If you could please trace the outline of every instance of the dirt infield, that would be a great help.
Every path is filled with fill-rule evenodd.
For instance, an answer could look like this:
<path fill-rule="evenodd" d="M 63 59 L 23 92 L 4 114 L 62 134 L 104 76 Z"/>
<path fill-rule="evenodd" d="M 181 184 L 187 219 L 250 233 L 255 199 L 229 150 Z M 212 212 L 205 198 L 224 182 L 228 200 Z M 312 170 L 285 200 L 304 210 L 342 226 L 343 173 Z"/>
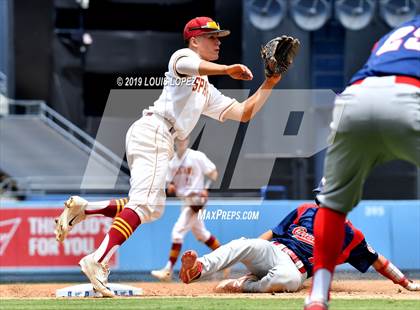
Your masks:
<path fill-rule="evenodd" d="M 200 282 L 187 285 L 180 283 L 167 283 L 145 282 L 126 283 L 134 286 L 143 288 L 145 297 L 220 297 L 259 298 L 298 298 L 306 296 L 311 282 L 307 281 L 302 290 L 296 293 L 256 294 L 216 294 L 213 290 L 218 282 Z M 390 299 L 416 299 L 420 300 L 420 292 L 410 292 L 403 289 L 389 281 L 383 280 L 338 280 L 333 283 L 332 297 L 337 298 Z M 55 290 L 74 284 L 52 283 L 46 284 L 0 284 L 0 298 L 51 298 L 55 297 Z"/>

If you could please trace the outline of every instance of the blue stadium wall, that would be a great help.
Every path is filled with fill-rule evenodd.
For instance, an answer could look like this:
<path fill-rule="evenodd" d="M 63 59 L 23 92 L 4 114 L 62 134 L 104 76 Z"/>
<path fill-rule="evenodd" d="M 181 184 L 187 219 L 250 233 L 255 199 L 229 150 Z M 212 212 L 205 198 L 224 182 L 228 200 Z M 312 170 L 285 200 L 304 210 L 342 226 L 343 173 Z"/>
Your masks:
<path fill-rule="evenodd" d="M 402 269 L 415 269 L 420 270 L 420 201 L 364 201 L 351 213 L 350 218 L 355 226 L 362 230 L 368 242 L 379 252 L 390 259 Z M 262 233 L 278 224 L 282 218 L 305 201 L 295 201 L 284 200 L 280 201 L 266 201 L 262 202 L 256 201 L 237 201 L 210 203 L 206 212 L 230 211 L 235 212 L 240 211 L 244 214 L 255 216 L 255 211 L 259 213 L 258 219 L 245 220 L 233 219 L 217 220 L 206 220 L 206 227 L 223 243 L 242 237 L 257 237 Z M 121 250 L 120 257 L 120 270 L 148 270 L 156 268 L 160 268 L 166 264 L 171 243 L 171 229 L 179 213 L 179 207 L 173 204 L 169 204 L 162 218 L 158 221 L 144 226 L 133 236 Z M 195 240 L 190 232 L 184 243 L 183 250 L 190 249 L 196 249 L 200 255 L 210 252 L 208 248 Z"/>
<path fill-rule="evenodd" d="M 420 270 L 420 200 L 392 201 L 373 200 L 371 201 L 364 201 L 351 213 L 350 218 L 355 226 L 362 230 L 367 240 L 376 250 L 390 259 L 398 266 L 403 269 Z M 210 202 L 206 210 L 211 215 L 219 214 L 217 220 L 213 219 L 206 220 L 206 227 L 223 243 L 242 237 L 256 237 L 277 224 L 286 215 L 304 201 L 285 200 L 277 201 L 252 201 L 224 200 Z M 119 251 L 118 265 L 114 270 L 129 272 L 133 271 L 140 272 L 163 267 L 167 262 L 171 241 L 171 229 L 179 214 L 180 203 L 176 201 L 168 201 L 164 215 L 157 221 L 141 226 Z M 33 202 L 2 202 L 0 212 L 11 208 L 15 209 L 60 208 L 62 201 L 44 201 Z M 209 253 L 209 248 L 195 240 L 190 232 L 184 242 L 183 250 L 190 249 L 195 249 L 201 254 Z M 72 268 L 37 268 L 32 271 L 57 272 L 77 270 L 76 266 Z M 2 268 L 0 255 L 0 271 L 7 272 L 31 271 L 31 269 L 9 268 Z M 237 211 L 241 212 L 237 219 Z M 175 268 L 179 270 L 179 262 Z M 246 219 L 241 218 L 244 214 Z"/>

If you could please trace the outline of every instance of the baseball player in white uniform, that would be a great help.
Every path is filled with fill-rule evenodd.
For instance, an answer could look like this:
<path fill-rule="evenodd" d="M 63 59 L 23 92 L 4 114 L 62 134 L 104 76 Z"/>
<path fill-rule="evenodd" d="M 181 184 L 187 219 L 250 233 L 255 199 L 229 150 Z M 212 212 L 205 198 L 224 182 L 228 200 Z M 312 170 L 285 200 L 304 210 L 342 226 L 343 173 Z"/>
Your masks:
<path fill-rule="evenodd" d="M 189 139 L 182 140 L 176 139 L 175 144 L 176 150 L 176 154 L 170 162 L 167 177 L 167 181 L 168 185 L 167 190 L 168 194 L 173 194 L 182 199 L 183 203 L 180 214 L 172 230 L 172 244 L 168 261 L 165 267 L 160 270 L 152 270 L 151 275 L 162 281 L 170 281 L 172 278 L 173 268 L 179 256 L 185 235 L 191 230 L 197 240 L 206 244 L 210 249 L 214 250 L 218 248 L 220 244 L 216 237 L 206 228 L 203 219 L 199 218 L 198 213 L 206 204 L 208 195 L 208 189 L 212 181 L 217 179 L 218 173 L 215 165 L 204 153 L 188 148 Z"/>
<path fill-rule="evenodd" d="M 191 20 L 186 24 L 183 34 L 188 47 L 178 50 L 171 56 L 165 76 L 168 81 L 165 85 L 160 96 L 150 108 L 143 110 L 143 116 L 131 125 L 126 136 L 126 155 L 131 174 L 129 197 L 129 202 L 115 219 L 112 226 L 98 249 L 80 260 L 79 265 L 96 290 L 106 297 L 113 297 L 114 293 L 106 287 L 108 274 L 107 262 L 118 248 L 129 238 L 139 225 L 159 219 L 164 209 L 165 201 L 165 183 L 169 162 L 173 155 L 174 138 L 185 139 L 193 129 L 202 114 L 220 121 L 231 120 L 247 122 L 262 108 L 274 87 L 281 79 L 281 74 L 275 74 L 265 79 L 259 89 L 251 96 L 243 102 L 225 96 L 208 81 L 208 75 L 226 75 L 238 80 L 251 80 L 253 76 L 250 70 L 243 64 L 223 65 L 212 63 L 219 58 L 220 42 L 219 38 L 229 35 L 230 31 L 221 29 L 218 23 L 207 17 L 199 17 Z M 71 229 L 73 224 L 85 217 L 85 205 L 77 203 L 78 199 L 71 199 L 57 221 L 56 234 L 58 240 L 62 241 Z"/>

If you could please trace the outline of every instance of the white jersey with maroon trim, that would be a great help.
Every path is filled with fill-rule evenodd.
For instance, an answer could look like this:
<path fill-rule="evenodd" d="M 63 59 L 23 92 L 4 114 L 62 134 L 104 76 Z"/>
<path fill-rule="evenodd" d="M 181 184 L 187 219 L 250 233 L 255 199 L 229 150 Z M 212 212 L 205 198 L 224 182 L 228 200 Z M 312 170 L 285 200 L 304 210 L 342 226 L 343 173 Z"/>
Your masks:
<path fill-rule="evenodd" d="M 204 188 L 205 175 L 215 170 L 216 166 L 204 153 L 190 149 L 187 149 L 180 158 L 176 155 L 174 156 L 169 165 L 169 171 L 167 179 L 168 182 L 173 182 L 176 187 L 176 195 L 179 197 L 186 197 L 192 194 L 200 193 Z"/>
<path fill-rule="evenodd" d="M 152 112 L 162 116 L 168 120 L 174 127 L 177 133 L 177 137 L 181 139 L 185 139 L 193 129 L 197 123 L 202 113 L 203 114 L 220 121 L 224 121 L 223 114 L 236 100 L 229 97 L 225 96 L 210 83 L 207 76 L 183 76 L 176 72 L 176 64 L 179 59 L 183 57 L 192 57 L 200 60 L 199 55 L 189 48 L 184 48 L 176 51 L 171 57 L 168 66 L 168 70 L 165 74 L 166 82 L 160 97 L 155 101 L 153 106 L 150 107 L 143 113 Z"/>

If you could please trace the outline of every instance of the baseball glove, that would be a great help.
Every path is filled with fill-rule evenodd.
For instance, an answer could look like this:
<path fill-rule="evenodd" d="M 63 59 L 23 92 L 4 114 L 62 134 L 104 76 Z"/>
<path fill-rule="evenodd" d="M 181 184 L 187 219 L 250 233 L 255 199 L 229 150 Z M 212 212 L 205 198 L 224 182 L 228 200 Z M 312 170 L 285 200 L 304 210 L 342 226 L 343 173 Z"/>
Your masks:
<path fill-rule="evenodd" d="M 171 183 L 168 184 L 166 190 L 166 196 L 169 197 L 176 197 L 176 188 L 175 184 L 171 182 Z"/>
<path fill-rule="evenodd" d="M 274 75 L 281 74 L 285 73 L 289 67 L 292 63 L 294 58 L 297 54 L 300 46 L 300 42 L 299 40 L 289 36 L 283 35 L 283 36 L 274 38 L 267 43 L 261 47 L 261 56 L 263 59 L 266 77 L 270 77 Z"/>
<path fill-rule="evenodd" d="M 193 211 L 194 213 L 198 213 L 200 210 L 204 208 L 204 205 L 190 205 L 190 207 Z"/>
<path fill-rule="evenodd" d="M 186 201 L 189 205 L 192 210 L 196 213 L 200 212 L 198 211 L 204 208 L 208 200 L 208 192 L 207 190 L 203 190 L 201 193 L 197 194 L 193 194 L 189 195 L 186 199 Z"/>

